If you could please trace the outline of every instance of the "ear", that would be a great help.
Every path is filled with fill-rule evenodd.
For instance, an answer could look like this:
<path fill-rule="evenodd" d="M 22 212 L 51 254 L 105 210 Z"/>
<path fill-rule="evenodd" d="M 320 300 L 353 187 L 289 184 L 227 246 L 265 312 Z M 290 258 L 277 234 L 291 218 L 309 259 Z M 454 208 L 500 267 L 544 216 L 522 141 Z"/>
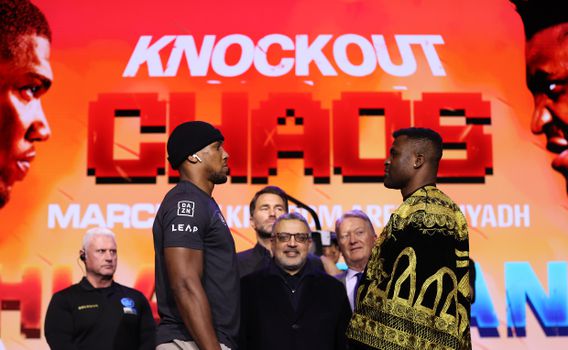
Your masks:
<path fill-rule="evenodd" d="M 415 154 L 415 158 L 413 166 L 415 169 L 419 169 L 424 163 L 425 162 L 425 158 L 424 154 L 420 153 L 416 153 L 418 154 Z"/>
<path fill-rule="evenodd" d="M 191 155 L 187 157 L 187 159 L 191 164 L 195 164 L 199 162 L 197 158 L 193 155 Z"/>

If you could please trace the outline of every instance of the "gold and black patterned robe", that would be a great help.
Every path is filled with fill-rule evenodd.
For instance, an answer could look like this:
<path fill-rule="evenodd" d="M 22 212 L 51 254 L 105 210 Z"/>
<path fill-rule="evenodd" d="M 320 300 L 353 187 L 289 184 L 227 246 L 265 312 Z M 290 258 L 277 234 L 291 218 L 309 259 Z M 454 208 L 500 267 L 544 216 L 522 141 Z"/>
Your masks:
<path fill-rule="evenodd" d="M 354 348 L 373 348 L 387 350 L 404 349 L 471 349 L 471 343 L 469 326 L 470 292 L 468 268 L 469 249 L 467 223 L 465 218 L 455 203 L 435 186 L 424 186 L 409 196 L 393 214 L 374 247 L 358 291 L 356 307 L 347 332 Z"/>

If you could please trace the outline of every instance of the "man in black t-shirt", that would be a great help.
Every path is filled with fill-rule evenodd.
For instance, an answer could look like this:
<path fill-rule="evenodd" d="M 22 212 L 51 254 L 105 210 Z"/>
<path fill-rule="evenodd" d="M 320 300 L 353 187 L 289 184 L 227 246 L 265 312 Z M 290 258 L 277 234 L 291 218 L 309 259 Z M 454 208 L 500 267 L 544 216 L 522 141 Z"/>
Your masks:
<path fill-rule="evenodd" d="M 87 231 L 79 257 L 85 264 L 86 275 L 80 282 L 54 294 L 47 310 L 45 322 L 45 336 L 51 349 L 77 349 L 88 350 L 92 349 L 127 350 L 153 350 L 155 346 L 155 324 L 148 301 L 144 295 L 137 290 L 115 283 L 113 278 L 117 265 L 117 247 L 114 233 L 108 229 L 96 227 Z"/>
<path fill-rule="evenodd" d="M 236 340 L 239 328 L 240 311 L 239 306 L 240 291 L 235 246 L 231 233 L 217 204 L 211 196 L 214 186 L 226 182 L 228 171 L 227 163 L 228 155 L 223 146 L 224 139 L 219 130 L 206 122 L 192 121 L 177 126 L 169 137 L 167 146 L 169 163 L 180 172 L 180 182 L 168 192 L 162 202 L 153 225 L 155 255 L 156 291 L 160 321 L 157 332 L 157 350 L 178 349 L 237 349 Z"/>

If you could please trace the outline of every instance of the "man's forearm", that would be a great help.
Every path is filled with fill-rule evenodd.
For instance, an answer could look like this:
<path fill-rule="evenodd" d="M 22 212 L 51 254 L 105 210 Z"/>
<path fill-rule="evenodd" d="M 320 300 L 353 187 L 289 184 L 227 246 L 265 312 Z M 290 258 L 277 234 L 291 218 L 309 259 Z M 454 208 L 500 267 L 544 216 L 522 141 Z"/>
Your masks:
<path fill-rule="evenodd" d="M 201 350 L 220 350 L 220 346 L 213 325 L 210 306 L 202 285 L 198 283 L 191 285 L 184 283 L 178 288 L 173 290 L 177 305 L 184 323 L 192 337 Z"/>

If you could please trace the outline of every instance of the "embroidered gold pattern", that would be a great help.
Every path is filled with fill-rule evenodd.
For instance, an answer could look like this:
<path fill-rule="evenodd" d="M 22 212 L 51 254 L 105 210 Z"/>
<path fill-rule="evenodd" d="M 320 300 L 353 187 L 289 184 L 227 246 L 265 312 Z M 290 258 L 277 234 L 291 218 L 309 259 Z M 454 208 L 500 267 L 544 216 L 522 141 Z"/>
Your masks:
<path fill-rule="evenodd" d="M 443 193 L 433 186 L 427 186 L 417 191 L 411 196 L 394 212 L 373 249 L 365 274 L 364 281 L 358 291 L 356 309 L 347 332 L 349 338 L 377 349 L 471 349 L 469 329 L 469 295 L 468 252 L 467 243 L 468 235 L 466 219 L 455 204 Z M 401 247 L 401 242 L 409 230 L 445 242 L 453 241 L 460 245 L 460 249 L 452 249 L 453 257 L 449 256 L 450 261 L 447 266 L 436 267 L 429 275 L 417 276 L 417 265 L 431 263 L 411 245 Z M 384 258 L 389 254 L 396 254 L 396 259 L 391 255 L 389 262 Z M 392 253 L 392 247 L 397 247 L 396 252 Z"/>

